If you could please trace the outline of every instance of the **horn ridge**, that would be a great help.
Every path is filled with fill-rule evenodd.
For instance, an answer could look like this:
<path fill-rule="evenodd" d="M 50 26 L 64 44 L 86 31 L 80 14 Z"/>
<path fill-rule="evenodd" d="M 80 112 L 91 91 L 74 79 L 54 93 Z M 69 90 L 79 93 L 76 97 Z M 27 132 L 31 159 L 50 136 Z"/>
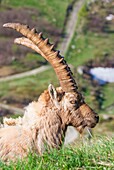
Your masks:
<path fill-rule="evenodd" d="M 54 50 L 54 45 L 50 44 L 48 39 L 44 39 L 41 32 L 38 34 L 34 28 L 30 30 L 28 26 L 26 25 L 21 24 L 17 23 L 7 23 L 2 26 L 12 28 L 23 34 L 25 36 L 34 44 L 33 48 L 34 50 L 36 45 L 37 46 L 39 50 L 41 55 L 51 64 L 55 71 L 59 80 L 61 86 L 64 91 L 67 92 L 77 91 L 77 87 L 78 88 L 74 79 L 72 75 L 73 75 L 71 71 L 63 57 L 60 55 L 59 51 Z M 23 45 L 26 45 L 28 43 L 23 43 Z"/>
<path fill-rule="evenodd" d="M 50 50 L 54 50 L 54 44 L 50 44 Z"/>

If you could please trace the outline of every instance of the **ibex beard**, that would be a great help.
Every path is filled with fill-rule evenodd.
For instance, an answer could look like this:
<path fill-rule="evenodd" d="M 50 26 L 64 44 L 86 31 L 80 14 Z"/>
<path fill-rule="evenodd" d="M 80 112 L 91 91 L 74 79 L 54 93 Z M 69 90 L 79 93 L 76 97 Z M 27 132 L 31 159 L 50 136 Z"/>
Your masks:
<path fill-rule="evenodd" d="M 48 39 L 43 39 L 41 32 L 39 35 L 34 29 L 30 30 L 29 27 L 18 23 L 8 23 L 3 26 L 15 29 L 28 38 L 23 37 L 15 40 L 16 43 L 24 45 L 31 48 L 42 55 L 53 67 L 55 71 L 60 83 L 60 87 L 56 88 L 51 84 L 48 86 L 48 90 L 44 91 L 36 102 L 35 101 L 29 104 L 26 108 L 24 116 L 22 118 L 14 119 L 4 119 L 4 124 L 0 131 L 0 156 L 3 160 L 7 160 L 11 159 L 15 160 L 17 157 L 22 158 L 27 156 L 29 150 L 41 154 L 45 149 L 45 143 L 49 147 L 54 148 L 52 147 L 58 148 L 62 145 L 67 127 L 67 126 L 71 125 L 75 127 L 81 134 L 85 127 L 94 128 L 98 122 L 99 118 L 97 114 L 86 104 L 83 97 L 79 91 L 76 83 L 72 75 L 71 71 L 63 57 L 59 53 L 59 52 L 55 50 L 53 45 L 50 44 Z"/>

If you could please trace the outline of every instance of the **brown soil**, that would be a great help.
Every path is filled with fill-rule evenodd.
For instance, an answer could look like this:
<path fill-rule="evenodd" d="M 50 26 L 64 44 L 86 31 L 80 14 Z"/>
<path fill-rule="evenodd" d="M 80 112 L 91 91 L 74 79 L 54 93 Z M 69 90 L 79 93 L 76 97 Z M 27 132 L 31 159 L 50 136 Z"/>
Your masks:
<path fill-rule="evenodd" d="M 9 74 L 13 74 L 15 72 L 12 68 L 8 66 L 3 66 L 5 67 L 0 68 L 0 77 L 8 76 Z"/>

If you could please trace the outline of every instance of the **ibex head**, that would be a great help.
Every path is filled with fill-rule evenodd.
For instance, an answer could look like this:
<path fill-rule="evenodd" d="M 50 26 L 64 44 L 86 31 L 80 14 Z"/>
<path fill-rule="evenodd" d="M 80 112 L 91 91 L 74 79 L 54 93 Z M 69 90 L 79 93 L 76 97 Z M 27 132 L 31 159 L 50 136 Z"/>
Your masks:
<path fill-rule="evenodd" d="M 48 39 L 43 38 L 41 33 L 38 34 L 35 29 L 30 30 L 28 26 L 17 23 L 8 23 L 3 25 L 5 26 L 3 27 L 7 27 L 15 29 L 19 32 L 23 34 L 25 37 L 15 39 L 15 43 L 21 44 L 31 48 L 42 55 L 47 61 L 51 64 L 55 71 L 60 83 L 60 87 L 56 89 L 51 85 L 49 86 L 48 90 L 51 97 L 51 99 L 59 111 L 60 116 L 64 125 L 71 125 L 77 128 L 79 132 L 83 132 L 82 131 L 86 126 L 92 128 L 98 123 L 99 117 L 84 101 L 84 99 L 80 92 L 78 92 L 78 88 L 76 83 L 72 75 L 72 73 L 66 62 L 63 57 L 58 53 L 60 52 L 55 50 L 53 45 L 50 44 Z"/>
<path fill-rule="evenodd" d="M 84 99 L 80 92 L 76 91 L 64 92 L 61 87 L 60 87 L 56 89 L 51 85 L 50 84 L 48 90 L 49 92 L 53 102 L 53 107 L 54 105 L 57 109 L 58 107 L 59 113 L 57 114 L 59 114 L 62 120 L 63 125 L 67 126 L 70 125 L 74 126 L 81 134 L 86 126 L 90 128 L 96 127 L 95 126 L 98 122 L 99 118 L 97 114 L 84 102 Z"/>

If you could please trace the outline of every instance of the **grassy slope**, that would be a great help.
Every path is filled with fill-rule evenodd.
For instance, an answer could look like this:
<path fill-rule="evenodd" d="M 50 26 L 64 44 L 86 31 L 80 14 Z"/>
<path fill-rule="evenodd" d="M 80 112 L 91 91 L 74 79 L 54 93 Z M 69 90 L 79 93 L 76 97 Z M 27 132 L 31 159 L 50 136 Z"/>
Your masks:
<path fill-rule="evenodd" d="M 57 86 L 58 83 L 54 72 L 52 69 L 51 69 L 44 72 L 40 75 L 40 74 L 33 76 L 32 76 L 25 78 L 12 81 L 0 83 L 0 97 L 2 97 L 3 96 L 8 98 L 9 96 L 12 99 L 16 97 L 17 96 L 19 97 L 17 98 L 22 100 L 23 97 L 30 100 L 37 99 L 39 95 L 40 95 L 42 91 L 46 89 L 50 83 L 51 83 L 56 86 Z"/>
<path fill-rule="evenodd" d="M 114 34 L 109 33 L 97 32 L 91 30 L 91 28 L 87 28 L 87 24 L 88 20 L 86 19 L 88 15 L 88 13 L 85 7 L 82 7 L 82 8 L 79 14 L 79 22 L 75 33 L 67 54 L 65 58 L 68 62 L 76 67 L 80 65 L 82 65 L 86 63 L 91 59 L 95 59 L 96 61 L 102 59 L 105 54 L 108 53 L 110 57 L 113 57 L 113 52 L 114 52 L 113 48 L 113 44 Z M 20 96 L 24 93 L 27 98 L 29 98 L 28 94 L 32 93 L 31 94 L 31 98 L 37 97 L 47 86 L 50 82 L 56 82 L 55 84 L 57 84 L 56 76 L 52 69 L 50 71 L 42 73 L 43 78 L 48 82 L 44 84 L 44 80 L 38 74 L 37 78 L 33 77 L 30 77 L 29 86 L 28 85 L 28 78 L 17 81 L 11 82 L 10 82 L 8 86 L 7 83 L 1 84 L 0 85 L 0 91 L 1 89 L 0 96 L 4 98 L 6 93 L 8 97 L 9 96 L 13 96 L 13 94 Z M 93 88 L 88 81 L 84 80 L 81 76 L 75 75 L 77 77 L 79 86 L 82 87 L 86 87 L 86 92 L 84 92 L 84 96 L 86 97 L 86 101 L 94 108 L 97 109 L 96 104 L 97 106 L 98 101 L 95 101 L 93 96 L 91 96 L 91 92 Z M 97 111 L 105 113 L 105 111 L 106 107 L 111 105 L 112 104 L 113 104 L 114 99 L 113 95 L 111 95 L 113 92 L 113 88 L 114 84 L 113 83 L 105 86 L 101 88 L 101 91 L 103 95 L 104 99 L 104 101 L 102 101 L 102 105 L 103 111 L 99 110 Z M 103 9 L 103 11 L 99 9 L 100 13 L 99 15 L 103 14 L 105 19 L 106 14 L 106 10 Z M 14 86 L 16 87 L 11 89 L 12 84 L 17 84 Z M 34 91 L 33 89 L 32 82 L 34 82 Z M 95 6 L 96 8 L 100 5 L 99 4 Z M 90 13 L 93 9 L 92 9 L 88 12 Z M 21 3 L 23 2 L 19 2 L 17 3 Z"/>
<path fill-rule="evenodd" d="M 32 0 L 23 1 L 11 0 L 13 1 L 5 0 L 1 1 L 0 10 L 0 12 L 4 11 L 4 16 L 2 16 L 1 20 L 2 24 L 5 22 L 14 21 L 19 22 L 29 23 L 30 21 L 30 27 L 34 26 L 40 28 L 40 27 L 43 29 L 39 29 L 43 32 L 44 37 L 49 37 L 51 42 L 54 38 L 56 43 L 57 42 L 59 41 L 60 35 L 64 25 L 64 22 L 66 14 L 66 10 L 68 6 L 72 1 L 73 0 L 69 0 L 59 1 L 61 0 L 55 1 L 41 0 L 35 1 L 37 0 L 30 1 Z M 17 73 L 29 70 L 40 66 L 40 61 L 42 61 L 41 57 L 38 56 L 36 57 L 33 52 L 29 52 L 29 54 L 27 53 L 27 49 L 25 50 L 27 54 L 22 54 L 22 56 L 24 55 L 24 57 L 19 58 L 19 53 L 20 47 L 12 43 L 10 43 L 11 45 L 10 50 L 11 48 L 12 54 L 10 55 L 16 56 L 16 60 L 12 61 L 11 65 L 7 65 L 7 58 L 6 60 L 6 64 L 5 66 L 9 69 L 12 74 Z M 1 35 L 0 37 L 1 47 L 2 49 L 2 38 L 7 48 L 5 49 L 9 48 L 6 42 L 6 41 L 10 41 L 13 36 L 11 34 L 11 37 Z M 28 59 L 28 55 L 30 54 L 32 57 L 32 61 L 31 64 L 29 60 Z M 23 15 L 22 19 L 20 19 L 21 17 L 19 14 L 19 8 L 22 12 L 22 16 Z M 7 13 L 8 11 L 12 14 L 8 17 Z M 4 71 L 0 70 L 0 71 L 2 75 L 4 75 Z M 32 7 L 34 12 L 32 14 Z M 5 55 L 2 51 L 1 54 Z M 8 55 L 9 54 L 5 54 L 7 57 Z M 42 19 L 40 23 L 40 21 L 41 17 Z M 57 39 L 57 34 L 59 34 Z M 6 53 L 9 53 L 7 51 L 6 49 Z M 27 13 L 29 17 L 26 16 L 27 15 Z M 42 26 L 44 23 L 44 27 Z M 23 16 L 24 18 L 24 20 L 23 21 Z M 26 59 L 25 60 L 25 61 L 22 60 Z M 17 8 L 17 13 L 16 11 Z M 17 16 L 16 18 L 14 17 Z"/>
<path fill-rule="evenodd" d="M 78 66 L 84 64 L 91 59 L 100 58 L 98 57 L 103 57 L 104 54 L 110 52 L 110 55 L 112 55 L 114 51 L 113 48 L 113 43 L 114 36 L 113 34 L 109 35 L 100 33 L 95 33 L 88 31 L 87 30 L 86 34 L 82 33 L 80 33 L 77 31 L 74 36 L 67 54 L 67 61 L 75 66 Z"/>
<path fill-rule="evenodd" d="M 92 6 L 88 13 L 86 7 L 82 7 L 82 8 L 79 14 L 79 22 L 77 28 L 70 46 L 66 56 L 67 61 L 77 67 L 77 66 L 87 64 L 90 59 L 94 59 L 96 62 L 101 60 L 102 63 L 104 61 L 103 58 L 105 54 L 109 54 L 108 55 L 109 58 L 113 58 L 114 50 L 113 46 L 114 34 L 109 31 L 104 32 L 102 31 L 96 30 L 93 31 L 91 27 L 89 26 L 88 22 L 90 22 L 88 18 L 94 10 L 96 10 L 99 17 L 100 18 L 102 18 L 101 22 L 106 19 L 104 18 L 108 15 L 107 12 L 110 9 L 112 13 L 114 10 L 114 8 L 112 8 L 111 4 L 105 6 L 107 7 L 103 8 L 99 5 L 101 5 L 99 1 L 96 1 L 98 2 L 93 5 Z M 114 102 L 114 98 L 112 94 L 113 94 L 114 83 L 110 84 L 108 84 L 101 88 L 102 95 L 104 96 L 104 101 L 102 101 L 102 106 L 103 110 L 99 110 L 99 112 L 101 112 L 105 113 L 105 111 L 106 107 L 112 105 Z M 92 87 L 88 81 L 84 80 L 80 77 L 78 78 L 80 78 L 78 83 L 83 87 L 84 83 L 85 84 L 86 90 L 86 92 L 84 92 L 84 96 L 86 96 L 86 100 L 94 109 L 95 107 L 96 106 L 92 102 L 92 98 L 91 94 L 90 94 L 93 87 Z M 113 24 L 108 24 L 109 30 L 111 29 L 113 30 L 114 29 Z"/>
<path fill-rule="evenodd" d="M 67 54 L 65 57 L 68 62 L 69 63 L 76 67 L 80 65 L 82 65 L 86 63 L 91 59 L 95 59 L 96 61 L 102 59 L 105 54 L 108 53 L 109 57 L 113 57 L 114 50 L 113 45 L 114 34 L 109 33 L 97 32 L 93 31 L 88 26 L 88 30 L 87 28 L 87 24 L 88 20 L 86 19 L 89 14 L 94 8 L 92 8 L 88 13 L 85 7 L 82 7 L 82 8 L 79 14 L 79 23 L 77 27 L 72 41 Z M 8 86 L 5 82 L 4 85 L 0 82 L 0 95 L 3 99 L 7 97 L 6 96 L 11 98 L 15 98 L 18 96 L 22 101 L 23 97 L 23 93 L 24 94 L 24 98 L 25 100 L 25 95 L 29 100 L 29 95 L 31 100 L 35 98 L 33 97 L 38 98 L 37 97 L 43 90 L 47 88 L 47 86 L 50 82 L 54 83 L 54 81 L 57 86 L 57 82 L 55 74 L 52 69 L 50 71 L 42 73 L 42 77 L 39 75 L 35 77 L 30 77 L 30 80 L 27 78 L 21 80 L 10 82 L 9 81 Z M 76 78 L 78 79 L 78 83 L 80 87 L 82 87 L 86 88 L 86 92 L 85 90 L 84 95 L 86 97 L 86 101 L 93 107 L 91 108 L 97 109 L 98 112 L 101 112 L 106 113 L 105 110 L 107 107 L 113 104 L 114 99 L 113 94 L 112 96 L 114 84 L 109 84 L 101 88 L 101 92 L 103 96 L 102 106 L 103 110 L 98 110 L 96 106 L 97 104 L 98 106 L 98 101 L 95 101 L 94 96 L 91 95 L 91 91 L 94 90 L 94 89 L 87 80 L 83 79 L 83 78 L 76 74 Z M 106 13 L 107 10 L 104 11 L 100 10 L 100 15 L 103 13 L 105 19 Z M 100 5 L 95 5 L 95 9 L 99 6 Z M 17 2 L 20 3 L 17 5 L 22 5 L 21 2 Z M 9 5 L 14 5 L 13 3 Z M 44 80 L 45 78 L 45 82 L 44 84 Z M 33 89 L 33 85 L 34 83 L 34 87 Z M 14 86 L 11 85 L 14 84 Z"/>
<path fill-rule="evenodd" d="M 31 0 L 33 1 L 29 0 L 24 1 L 12 0 L 13 1 L 8 0 L 4 0 L 2 4 L 9 6 L 16 7 L 32 7 L 38 9 L 38 10 L 40 13 L 41 17 L 42 17 L 46 18 L 49 22 L 54 24 L 55 25 L 60 28 L 63 28 L 64 18 L 66 14 L 66 9 L 69 3 L 73 1 L 71 0 L 63 0 L 65 1 L 57 0 L 58 1 L 52 0 Z"/>
<path fill-rule="evenodd" d="M 1 97 L 5 98 L 7 95 L 7 98 L 11 97 L 15 99 L 18 94 L 18 97 L 22 100 L 23 93 L 28 99 L 30 96 L 30 95 L 27 95 L 31 93 L 31 98 L 33 99 L 35 97 L 37 98 L 40 93 L 45 89 L 46 89 L 48 84 L 51 82 L 56 82 L 52 84 L 57 84 L 56 81 L 55 75 L 53 72 L 53 70 L 52 70 L 44 73 L 42 73 L 42 78 L 40 75 L 31 77 L 16 81 L 12 81 L 8 83 L 0 83 L 0 97 Z M 49 22 L 51 26 L 52 22 L 55 25 L 62 30 L 63 26 L 66 13 L 66 9 L 70 2 L 72 2 L 72 0 L 68 0 L 60 1 L 61 0 L 55 1 L 42 0 L 36 1 L 37 0 L 29 1 L 31 0 L 23 1 L 19 1 L 11 0 L 13 1 L 5 0 L 3 2 L 2 0 L 2 5 L 5 6 L 13 7 L 17 8 L 22 7 L 30 7 L 37 8 L 40 13 L 40 17 L 42 18 L 46 18 Z M 21 61 L 17 61 L 17 60 L 12 62 L 11 67 L 16 70 L 17 70 L 17 72 L 21 70 L 21 71 L 26 70 L 25 64 L 30 63 L 30 59 L 32 63 L 33 61 L 33 68 L 39 61 L 42 62 L 45 60 L 41 57 L 37 56 L 32 53 L 30 53 L 24 58 L 25 60 L 24 64 L 23 65 Z M 15 45 L 13 50 L 16 50 L 17 48 L 21 48 L 19 46 Z M 34 84 L 34 89 L 33 87 Z M 35 62 L 36 62 L 35 64 L 34 63 Z"/>
<path fill-rule="evenodd" d="M 56 169 L 65 170 L 72 170 L 77 169 L 84 170 L 106 170 L 104 169 L 110 170 L 114 168 L 114 141 L 113 137 L 112 139 L 103 138 L 96 141 L 90 143 L 86 142 L 83 144 L 78 144 L 78 146 L 70 148 L 72 147 L 64 148 L 64 147 L 59 150 L 54 150 L 50 151 L 50 150 L 43 154 L 42 157 L 40 157 L 36 155 L 32 155 L 30 154 L 27 158 L 27 160 L 19 161 L 16 163 L 10 163 L 9 165 L 3 164 L 5 163 L 0 162 L 0 166 L 2 170 L 10 170 L 14 169 L 18 170 L 22 169 L 26 170 L 30 169 L 35 170 L 41 170 L 45 169 L 50 170 L 58 170 Z"/>

